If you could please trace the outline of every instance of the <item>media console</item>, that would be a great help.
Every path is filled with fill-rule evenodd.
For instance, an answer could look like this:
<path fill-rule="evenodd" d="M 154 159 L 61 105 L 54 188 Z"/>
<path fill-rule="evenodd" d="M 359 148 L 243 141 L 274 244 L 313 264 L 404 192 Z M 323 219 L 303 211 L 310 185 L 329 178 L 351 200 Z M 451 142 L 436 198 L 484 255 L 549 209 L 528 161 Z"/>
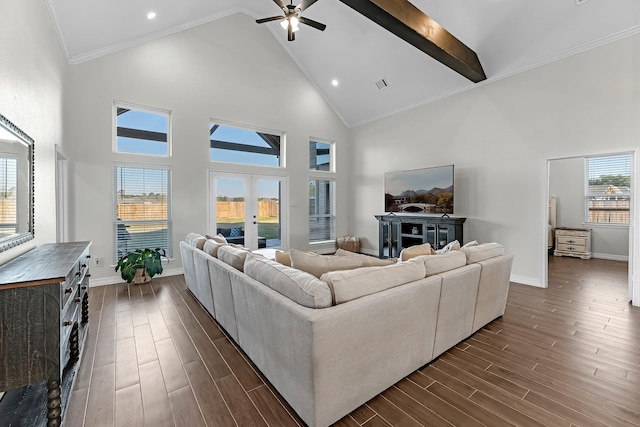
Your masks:
<path fill-rule="evenodd" d="M 0 267 L 0 391 L 5 391 L 0 400 L 0 425 L 44 426 L 57 427 L 61 425 L 87 334 L 89 317 L 89 254 L 90 242 L 71 242 L 40 245 Z"/>
<path fill-rule="evenodd" d="M 379 257 L 383 258 L 390 257 L 398 257 L 403 248 L 428 242 L 434 249 L 440 249 L 450 242 L 456 240 L 463 244 L 463 224 L 466 220 L 466 217 L 431 215 L 424 214 L 387 213 L 375 216 L 379 223 Z"/>

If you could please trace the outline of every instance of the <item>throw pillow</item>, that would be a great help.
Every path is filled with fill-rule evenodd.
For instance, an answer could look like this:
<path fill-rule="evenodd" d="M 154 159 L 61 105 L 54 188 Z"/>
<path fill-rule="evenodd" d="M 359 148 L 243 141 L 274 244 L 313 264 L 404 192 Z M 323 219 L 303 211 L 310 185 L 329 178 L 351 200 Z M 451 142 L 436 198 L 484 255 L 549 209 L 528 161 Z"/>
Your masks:
<path fill-rule="evenodd" d="M 478 245 L 478 241 L 476 240 L 472 241 L 471 241 L 462 246 L 463 247 L 471 247 L 476 246 Z"/>
<path fill-rule="evenodd" d="M 442 248 L 436 251 L 437 254 L 443 254 L 452 251 L 456 250 L 460 250 L 460 245 L 458 241 L 454 240 Z"/>
<path fill-rule="evenodd" d="M 238 237 L 243 236 L 243 232 L 241 228 L 242 227 L 232 227 L 230 231 L 230 237 Z"/>
<path fill-rule="evenodd" d="M 309 273 L 319 278 L 323 274 L 329 271 L 346 270 L 363 267 L 363 263 L 360 257 L 342 256 L 320 255 L 313 253 L 304 252 L 292 248 L 289 252 L 292 267 Z"/>
<path fill-rule="evenodd" d="M 423 243 L 425 244 L 411 246 L 402 250 L 399 257 L 401 261 L 406 261 L 410 259 L 418 256 L 427 255 L 432 255 L 436 253 L 432 248 L 429 243 Z"/>

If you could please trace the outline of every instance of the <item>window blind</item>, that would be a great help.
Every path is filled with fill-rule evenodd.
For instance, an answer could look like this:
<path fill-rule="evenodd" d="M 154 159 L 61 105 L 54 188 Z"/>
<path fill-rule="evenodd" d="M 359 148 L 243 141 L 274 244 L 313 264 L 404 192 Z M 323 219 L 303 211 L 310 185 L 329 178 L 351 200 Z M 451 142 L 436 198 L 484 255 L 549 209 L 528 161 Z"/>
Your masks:
<path fill-rule="evenodd" d="M 309 182 L 309 228 L 310 243 L 335 239 L 335 212 L 334 199 L 335 181 L 331 180 L 323 180 L 311 179 Z"/>
<path fill-rule="evenodd" d="M 170 189 L 170 170 L 166 168 L 119 166 L 114 166 L 114 178 L 115 196 L 114 211 L 115 261 L 131 250 L 149 248 L 160 248 L 166 251 L 167 256 L 172 256 Z"/>
<path fill-rule="evenodd" d="M 17 202 L 16 198 L 17 192 L 17 158 L 6 156 L 0 157 L 0 237 L 8 236 L 17 233 Z"/>
<path fill-rule="evenodd" d="M 585 159 L 585 222 L 592 223 L 602 223 L 629 224 L 631 188 L 631 154 L 596 157 L 589 157 Z"/>

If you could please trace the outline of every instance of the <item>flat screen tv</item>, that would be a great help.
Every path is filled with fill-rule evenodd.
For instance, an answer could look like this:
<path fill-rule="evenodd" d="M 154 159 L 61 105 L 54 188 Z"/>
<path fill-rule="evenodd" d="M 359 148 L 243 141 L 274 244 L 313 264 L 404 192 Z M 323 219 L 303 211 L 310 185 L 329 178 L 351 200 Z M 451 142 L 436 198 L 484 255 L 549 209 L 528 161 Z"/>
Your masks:
<path fill-rule="evenodd" d="M 385 173 L 384 178 L 385 202 L 385 212 L 393 212 L 436 214 L 454 214 L 454 165 L 449 165 L 433 167 Z"/>

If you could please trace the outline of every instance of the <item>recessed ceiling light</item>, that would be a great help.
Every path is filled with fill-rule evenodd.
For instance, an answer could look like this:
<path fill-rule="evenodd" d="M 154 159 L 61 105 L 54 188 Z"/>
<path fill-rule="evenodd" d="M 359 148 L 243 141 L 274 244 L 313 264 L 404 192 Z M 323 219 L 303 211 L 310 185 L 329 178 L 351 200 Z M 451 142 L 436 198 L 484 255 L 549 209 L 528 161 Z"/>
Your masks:
<path fill-rule="evenodd" d="M 335 87 L 336 87 L 340 84 L 339 83 L 337 79 L 333 79 L 331 82 L 331 84 Z"/>
<path fill-rule="evenodd" d="M 155 12 L 152 11 L 147 14 L 147 19 L 150 20 L 154 19 L 156 16 L 156 12 Z"/>

